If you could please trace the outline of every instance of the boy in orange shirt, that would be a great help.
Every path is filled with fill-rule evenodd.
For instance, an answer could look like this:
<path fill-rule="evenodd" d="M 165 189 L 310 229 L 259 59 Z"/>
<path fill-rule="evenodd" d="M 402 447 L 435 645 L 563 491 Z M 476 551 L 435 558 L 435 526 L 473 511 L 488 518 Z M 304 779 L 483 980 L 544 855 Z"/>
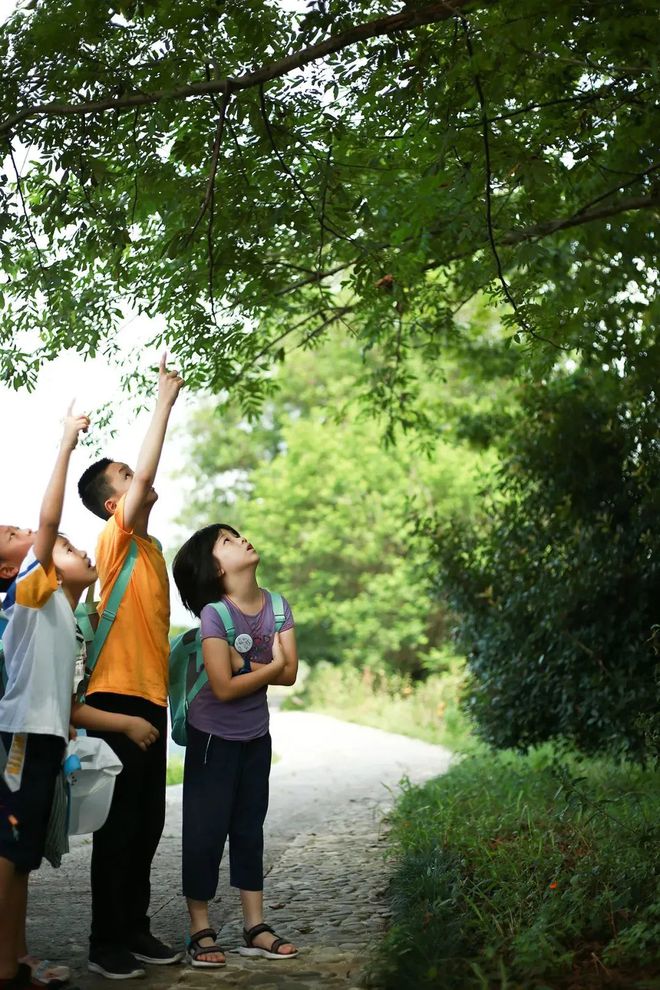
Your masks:
<path fill-rule="evenodd" d="M 147 534 L 149 516 L 158 497 L 153 486 L 171 411 L 183 382 L 176 372 L 167 372 L 165 354 L 160 363 L 158 396 L 153 418 L 141 447 L 135 471 L 123 463 L 104 458 L 86 470 L 79 481 L 79 492 L 85 506 L 107 522 L 97 544 L 96 558 L 101 588 L 101 613 L 133 542 L 137 550 L 134 567 L 116 616 L 92 674 L 87 691 L 86 704 L 105 711 L 140 716 L 155 726 L 159 733 L 158 741 L 144 752 L 119 733 L 89 733 L 104 738 L 120 758 L 124 768 L 116 782 L 112 805 L 105 825 L 94 834 L 91 869 L 92 915 L 88 969 L 111 979 L 127 979 L 145 975 L 140 962 L 162 965 L 178 962 L 182 956 L 151 934 L 148 914 L 151 864 L 163 829 L 165 813 L 169 606 L 169 588 L 165 562 L 159 544 Z"/>

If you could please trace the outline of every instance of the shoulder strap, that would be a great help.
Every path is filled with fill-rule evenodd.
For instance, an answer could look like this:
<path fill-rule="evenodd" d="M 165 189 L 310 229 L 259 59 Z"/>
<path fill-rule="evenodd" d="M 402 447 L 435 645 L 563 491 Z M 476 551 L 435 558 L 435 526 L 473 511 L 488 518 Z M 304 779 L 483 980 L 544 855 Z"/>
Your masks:
<path fill-rule="evenodd" d="M 95 586 L 93 583 L 89 588 L 84 602 L 79 603 L 74 610 L 74 615 L 79 628 L 87 644 L 90 644 L 94 638 L 94 630 L 91 621 L 91 616 L 97 613 L 97 604 L 94 599 L 94 592 Z"/>
<path fill-rule="evenodd" d="M 90 619 L 90 612 L 87 611 L 85 607 L 78 606 L 75 611 L 74 614 L 78 627 L 88 647 L 93 642 L 94 636 L 94 631 Z"/>
<path fill-rule="evenodd" d="M 135 540 L 131 540 L 128 552 L 121 569 L 114 583 L 105 608 L 99 620 L 98 626 L 92 642 L 88 650 L 86 672 L 88 676 L 92 673 L 97 662 L 101 651 L 109 633 L 124 595 L 137 558 L 137 544 Z"/>
<path fill-rule="evenodd" d="M 204 666 L 202 666 L 193 685 L 188 692 L 185 699 L 186 705 L 186 709 L 190 706 L 202 688 L 208 682 L 208 675 Z M 198 647 L 202 645 L 197 637 L 196 642 Z"/>
<path fill-rule="evenodd" d="M 228 641 L 230 646 L 234 646 L 235 636 L 235 626 L 229 609 L 224 602 L 220 601 L 212 604 L 222 621 L 226 632 Z"/>
<path fill-rule="evenodd" d="M 282 596 L 278 593 L 267 592 L 270 597 L 275 620 L 275 631 L 280 631 L 284 623 L 285 619 L 284 604 Z"/>

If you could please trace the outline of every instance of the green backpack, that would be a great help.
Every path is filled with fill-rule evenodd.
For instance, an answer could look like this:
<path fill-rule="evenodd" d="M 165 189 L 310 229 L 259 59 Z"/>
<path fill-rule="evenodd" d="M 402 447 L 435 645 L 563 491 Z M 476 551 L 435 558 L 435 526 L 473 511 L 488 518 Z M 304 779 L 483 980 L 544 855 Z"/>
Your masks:
<path fill-rule="evenodd" d="M 185 747 L 187 742 L 187 714 L 191 703 L 208 680 L 203 660 L 199 626 L 188 630 L 172 640 L 169 661 L 169 693 L 172 740 L 180 746 Z M 230 646 L 234 645 L 236 634 L 234 623 L 230 611 L 223 601 L 212 603 L 223 623 L 227 634 L 227 640 Z M 285 619 L 282 595 L 265 591 L 270 598 L 275 619 L 275 631 L 280 631 Z M 249 662 L 246 657 L 245 672 L 249 671 Z"/>

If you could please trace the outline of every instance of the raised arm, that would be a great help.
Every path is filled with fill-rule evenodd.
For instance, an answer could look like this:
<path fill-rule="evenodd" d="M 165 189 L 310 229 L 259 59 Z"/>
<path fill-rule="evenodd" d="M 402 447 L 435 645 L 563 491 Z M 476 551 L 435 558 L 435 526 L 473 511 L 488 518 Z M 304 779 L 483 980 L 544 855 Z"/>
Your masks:
<path fill-rule="evenodd" d="M 154 482 L 160 458 L 171 411 L 183 384 L 183 379 L 174 371 L 168 371 L 166 366 L 167 354 L 163 354 L 159 368 L 158 396 L 153 417 L 142 444 L 130 487 L 126 495 L 124 510 L 124 524 L 126 529 L 132 530 L 148 503 L 148 496 Z"/>
<path fill-rule="evenodd" d="M 61 442 L 55 465 L 41 504 L 39 527 L 33 546 L 35 556 L 45 570 L 51 565 L 53 548 L 60 527 L 66 479 L 71 454 L 78 441 L 79 432 L 89 429 L 89 417 L 73 415 L 73 401 L 67 411 L 64 421 L 64 428 Z"/>
<path fill-rule="evenodd" d="M 260 668 L 233 678 L 229 644 L 226 640 L 213 637 L 202 640 L 203 659 L 212 691 L 219 700 L 228 701 L 252 694 L 261 687 L 274 683 L 277 677 L 281 675 L 285 667 L 285 660 L 282 652 L 279 657 L 274 657 L 271 663 L 253 666 Z"/>

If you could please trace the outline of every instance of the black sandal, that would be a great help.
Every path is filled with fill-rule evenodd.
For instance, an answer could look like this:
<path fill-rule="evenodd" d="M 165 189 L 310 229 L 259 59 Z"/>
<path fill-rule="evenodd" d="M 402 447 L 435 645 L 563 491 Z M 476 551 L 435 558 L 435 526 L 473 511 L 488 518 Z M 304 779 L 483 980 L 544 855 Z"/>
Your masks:
<path fill-rule="evenodd" d="M 260 957 L 275 959 L 293 958 L 299 954 L 297 949 L 290 953 L 282 953 L 278 951 L 284 944 L 292 944 L 285 939 L 278 936 L 270 926 L 264 923 L 260 923 L 249 930 L 243 930 L 243 937 L 247 946 L 238 948 L 239 953 L 245 956 Z M 253 942 L 258 935 L 267 931 L 275 937 L 269 949 L 265 949 L 254 945 Z"/>
<path fill-rule="evenodd" d="M 224 951 L 216 942 L 218 932 L 208 927 L 188 936 L 186 946 L 187 956 L 191 966 L 197 968 L 220 968 L 226 966 L 226 959 L 221 962 L 215 961 L 206 961 L 199 958 L 201 956 L 213 953 L 222 953 L 224 956 Z M 207 937 L 213 939 L 213 944 L 208 946 L 204 946 L 200 944 L 200 940 Z"/>

